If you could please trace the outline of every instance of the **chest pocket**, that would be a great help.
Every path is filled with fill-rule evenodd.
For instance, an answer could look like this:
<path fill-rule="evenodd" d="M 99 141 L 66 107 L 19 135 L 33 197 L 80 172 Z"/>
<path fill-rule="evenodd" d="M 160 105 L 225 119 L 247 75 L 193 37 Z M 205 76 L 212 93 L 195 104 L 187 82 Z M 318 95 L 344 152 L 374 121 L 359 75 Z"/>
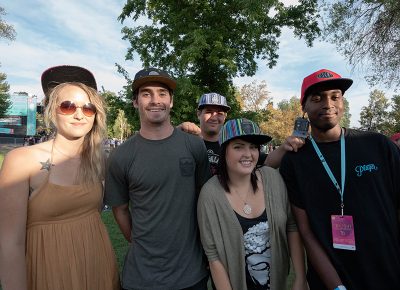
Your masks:
<path fill-rule="evenodd" d="M 193 176 L 195 168 L 195 164 L 193 159 L 191 158 L 183 157 L 179 159 L 179 164 L 181 175 L 187 177 L 189 176 Z"/>

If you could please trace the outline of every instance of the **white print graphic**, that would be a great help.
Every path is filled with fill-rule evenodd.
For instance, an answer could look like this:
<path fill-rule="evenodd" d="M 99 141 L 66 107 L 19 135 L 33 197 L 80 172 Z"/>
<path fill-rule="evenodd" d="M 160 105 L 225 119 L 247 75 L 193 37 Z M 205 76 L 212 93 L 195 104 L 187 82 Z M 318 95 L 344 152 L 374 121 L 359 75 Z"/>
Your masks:
<path fill-rule="evenodd" d="M 255 285 L 267 287 L 269 290 L 270 280 L 270 274 L 271 252 L 269 237 L 269 227 L 268 222 L 261 222 L 248 229 L 248 230 L 244 235 L 245 252 L 246 258 L 247 269 Z"/>

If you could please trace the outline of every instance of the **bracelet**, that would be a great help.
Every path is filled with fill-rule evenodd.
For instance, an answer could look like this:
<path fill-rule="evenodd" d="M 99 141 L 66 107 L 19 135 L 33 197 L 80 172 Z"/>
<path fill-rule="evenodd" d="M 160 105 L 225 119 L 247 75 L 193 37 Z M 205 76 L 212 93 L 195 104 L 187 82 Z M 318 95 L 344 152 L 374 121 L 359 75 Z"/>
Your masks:
<path fill-rule="evenodd" d="M 345 286 L 343 285 L 339 285 L 333 290 L 347 290 Z"/>

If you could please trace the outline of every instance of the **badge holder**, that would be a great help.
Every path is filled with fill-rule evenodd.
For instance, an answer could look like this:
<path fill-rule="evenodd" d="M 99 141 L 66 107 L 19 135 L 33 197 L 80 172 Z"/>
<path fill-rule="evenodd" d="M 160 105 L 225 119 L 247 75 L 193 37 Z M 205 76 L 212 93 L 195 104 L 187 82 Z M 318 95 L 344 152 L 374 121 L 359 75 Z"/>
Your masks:
<path fill-rule="evenodd" d="M 349 250 L 356 251 L 354 230 L 353 217 L 348 215 L 331 215 L 332 231 L 333 247 L 337 249 Z"/>
<path fill-rule="evenodd" d="M 304 114 L 303 117 L 298 117 L 295 121 L 293 134 L 292 135 L 296 137 L 303 138 L 303 139 L 307 138 L 309 129 L 309 122 L 305 117 L 304 119 Z"/>

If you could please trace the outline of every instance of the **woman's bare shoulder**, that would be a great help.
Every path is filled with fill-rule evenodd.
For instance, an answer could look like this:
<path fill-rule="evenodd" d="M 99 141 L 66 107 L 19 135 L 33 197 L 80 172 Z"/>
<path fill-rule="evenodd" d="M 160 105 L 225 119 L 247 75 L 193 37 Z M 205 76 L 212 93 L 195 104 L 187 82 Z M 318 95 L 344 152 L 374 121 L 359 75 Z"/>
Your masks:
<path fill-rule="evenodd" d="M 50 158 L 51 152 L 51 141 L 45 142 L 30 146 L 19 147 L 12 150 L 7 153 L 4 160 L 4 165 L 8 165 L 13 167 L 19 165 L 21 170 L 28 169 L 28 170 L 37 167 L 37 164 L 46 159 L 46 158 Z"/>

